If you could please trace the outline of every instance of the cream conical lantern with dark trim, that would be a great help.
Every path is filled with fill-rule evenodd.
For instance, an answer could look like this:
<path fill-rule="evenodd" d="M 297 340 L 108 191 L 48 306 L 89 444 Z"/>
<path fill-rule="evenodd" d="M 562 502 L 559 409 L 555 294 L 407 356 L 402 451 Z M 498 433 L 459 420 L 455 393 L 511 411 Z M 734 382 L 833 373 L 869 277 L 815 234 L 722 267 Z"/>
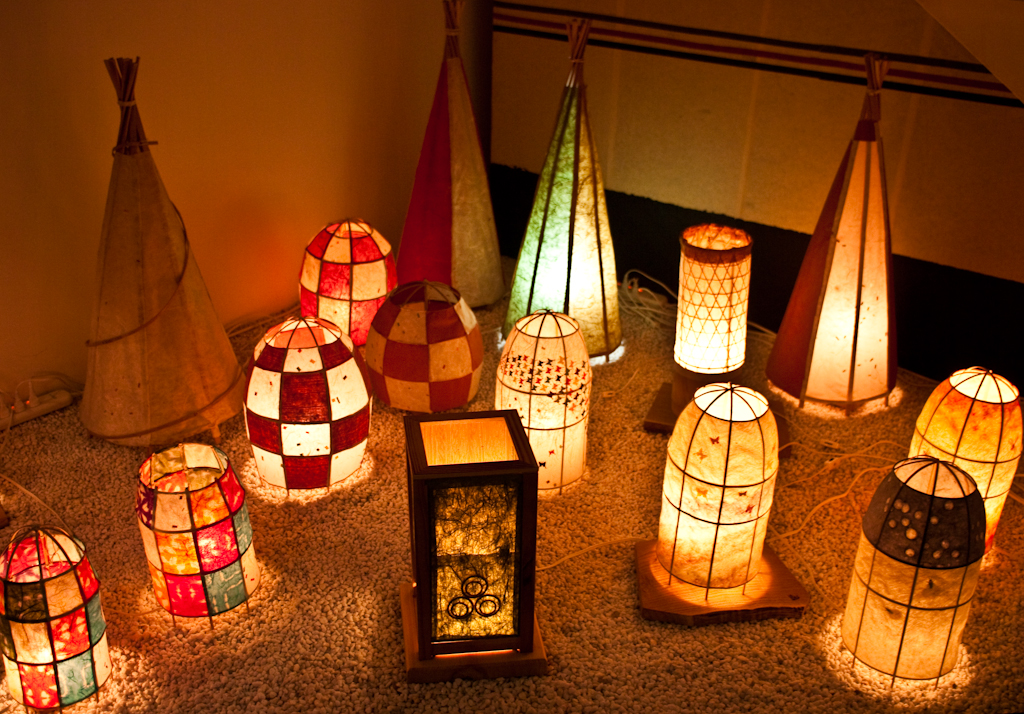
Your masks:
<path fill-rule="evenodd" d="M 766 367 L 768 378 L 777 386 L 802 402 L 809 399 L 847 406 L 888 395 L 895 386 L 897 369 L 890 236 L 882 145 L 878 127 L 880 115 L 879 94 L 888 63 L 871 55 L 866 58 L 868 87 L 861 118 L 832 185 L 806 253 L 784 317 Z"/>
<path fill-rule="evenodd" d="M 591 357 L 605 355 L 615 351 L 621 341 L 615 262 L 605 200 L 604 185 L 586 103 L 586 90 L 583 80 L 583 58 L 590 23 L 574 20 L 568 28 L 572 67 L 563 94 L 554 134 L 538 183 L 530 218 L 517 263 L 503 332 L 507 336 L 521 317 L 545 308 L 567 314 L 578 322 Z"/>

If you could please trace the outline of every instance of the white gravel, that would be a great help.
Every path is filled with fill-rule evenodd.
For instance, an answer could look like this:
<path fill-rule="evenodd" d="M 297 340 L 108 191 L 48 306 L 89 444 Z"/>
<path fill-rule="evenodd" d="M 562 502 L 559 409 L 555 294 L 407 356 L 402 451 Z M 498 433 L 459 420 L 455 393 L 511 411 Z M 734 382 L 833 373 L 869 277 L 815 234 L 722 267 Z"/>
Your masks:
<path fill-rule="evenodd" d="M 0 473 L 19 482 L 60 513 L 85 544 L 101 581 L 114 672 L 107 686 L 78 710 L 128 712 L 565 712 L 746 712 L 1019 711 L 1024 709 L 1022 578 L 1024 510 L 1016 500 L 1007 502 L 994 552 L 985 563 L 957 669 L 937 685 L 896 684 L 852 664 L 838 633 L 860 527 L 859 518 L 883 472 L 863 472 L 849 495 L 833 500 L 807 519 L 812 507 L 847 490 L 860 471 L 905 457 L 914 421 L 932 385 L 916 376 L 900 373 L 901 403 L 887 411 L 845 419 L 795 411 L 791 405 L 772 405 L 792 423 L 792 437 L 801 444 L 782 466 L 768 541 L 811 593 L 811 605 L 802 620 L 720 625 L 694 629 L 640 619 L 632 545 L 625 542 L 596 549 L 538 574 L 537 598 L 540 626 L 551 662 L 547 677 L 410 686 L 405 681 L 398 588 L 411 575 L 401 413 L 374 401 L 367 459 L 359 473 L 331 491 L 291 496 L 258 482 L 240 416 L 225 425 L 223 446 L 246 486 L 262 583 L 250 604 L 218 618 L 213 632 L 204 620 L 172 622 L 153 597 L 133 510 L 135 472 L 146 453 L 88 438 L 73 407 L 14 428 L 0 456 Z M 592 545 L 631 536 L 649 538 L 656 533 L 667 436 L 644 433 L 641 423 L 660 384 L 669 378 L 671 336 L 625 316 L 625 354 L 617 363 L 595 366 L 588 473 L 580 485 L 540 502 L 538 556 L 540 567 Z M 19 525 L 55 519 L 8 483 L 0 481 L 0 495 L 13 523 L 0 534 L 1 546 Z M 741 383 L 766 392 L 763 370 L 771 337 L 752 333 Z M 477 313 L 486 337 L 485 375 L 493 375 L 497 364 L 496 334 L 504 314 L 504 303 Z M 470 410 L 493 408 L 494 377 L 485 377 Z M 245 355 L 259 336 L 258 328 L 236 337 L 236 347 Z M 881 456 L 845 458 L 822 470 L 829 456 L 809 450 Z M 21 711 L 4 691 L 0 711 Z"/>

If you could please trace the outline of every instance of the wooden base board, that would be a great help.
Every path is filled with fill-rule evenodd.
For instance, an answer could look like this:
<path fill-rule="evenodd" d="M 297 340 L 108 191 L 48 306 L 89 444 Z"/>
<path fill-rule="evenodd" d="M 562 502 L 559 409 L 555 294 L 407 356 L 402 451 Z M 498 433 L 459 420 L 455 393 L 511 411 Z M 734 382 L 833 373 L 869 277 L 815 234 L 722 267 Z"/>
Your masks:
<path fill-rule="evenodd" d="M 650 432 L 671 434 L 673 430 L 677 417 L 672 408 L 672 386 L 671 382 L 665 382 L 661 386 L 643 423 L 643 428 Z"/>
<path fill-rule="evenodd" d="M 400 587 L 407 681 L 411 683 L 423 683 L 449 681 L 457 678 L 473 680 L 544 675 L 548 673 L 547 657 L 537 621 L 534 616 L 534 651 L 527 653 L 509 650 L 437 656 L 423 660 L 419 659 L 416 610 L 412 583 L 403 583 Z"/>
<path fill-rule="evenodd" d="M 669 581 L 669 574 L 658 561 L 656 555 L 657 540 L 638 542 L 635 547 L 641 616 L 646 619 L 695 626 L 701 626 L 730 622 L 754 621 L 783 618 L 800 618 L 809 602 L 808 593 L 770 548 L 765 544 L 758 575 L 745 586 L 733 588 L 704 588 L 686 583 L 674 577 Z"/>

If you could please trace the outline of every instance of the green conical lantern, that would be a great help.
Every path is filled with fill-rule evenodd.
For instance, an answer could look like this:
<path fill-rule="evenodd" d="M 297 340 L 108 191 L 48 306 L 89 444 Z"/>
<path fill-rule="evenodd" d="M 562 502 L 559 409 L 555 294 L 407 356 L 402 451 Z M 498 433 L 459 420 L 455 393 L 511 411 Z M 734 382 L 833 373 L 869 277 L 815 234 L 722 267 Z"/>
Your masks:
<path fill-rule="evenodd" d="M 519 319 L 538 310 L 547 309 L 568 314 L 578 322 L 591 356 L 607 355 L 615 350 L 621 340 L 615 263 L 604 192 L 604 185 L 588 114 L 583 76 L 583 56 L 589 30 L 589 21 L 574 20 L 567 26 L 572 66 L 563 94 L 554 134 L 538 183 L 528 226 L 519 254 L 503 333 L 507 336 Z"/>

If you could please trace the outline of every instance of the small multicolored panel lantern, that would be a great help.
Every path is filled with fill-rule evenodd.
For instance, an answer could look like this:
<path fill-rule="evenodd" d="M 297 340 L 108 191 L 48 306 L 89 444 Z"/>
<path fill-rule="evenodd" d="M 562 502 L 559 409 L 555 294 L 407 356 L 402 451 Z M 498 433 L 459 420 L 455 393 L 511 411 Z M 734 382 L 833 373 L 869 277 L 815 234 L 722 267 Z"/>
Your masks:
<path fill-rule="evenodd" d="M 738 229 L 709 224 L 687 228 L 681 236 L 681 257 L 679 277 L 679 294 L 674 355 L 676 363 L 693 372 L 705 374 L 723 374 L 737 369 L 744 364 L 750 279 L 752 240 L 748 234 Z"/>
<path fill-rule="evenodd" d="M 370 323 L 388 293 L 397 285 L 396 268 L 390 244 L 369 224 L 356 218 L 326 225 L 307 245 L 300 277 L 300 301 L 302 315 L 320 317 L 333 323 L 349 336 L 355 345 L 365 344 Z"/>
<path fill-rule="evenodd" d="M 62 529 L 54 527 L 28 526 L 16 532 L 0 559 L 0 609 L 0 640 L 9 691 L 17 702 L 35 709 L 63 708 L 80 701 L 97 692 L 110 675 L 111 665 L 106 636 L 106 626 L 100 600 L 99 582 L 86 556 L 83 543 Z"/>
<path fill-rule="evenodd" d="M 586 464 L 587 430 L 592 374 L 585 342 L 577 322 L 564 314 L 542 310 L 517 321 L 505 344 L 498 366 L 495 405 L 496 409 L 517 409 L 539 464 L 539 490 L 558 490 L 578 480 L 583 474 Z"/>
<path fill-rule="evenodd" d="M 848 600 L 842 624 L 842 640 L 857 660 L 894 678 L 931 679 L 950 672 L 957 662 L 963 629 L 966 624 L 983 557 L 986 526 L 983 500 L 971 476 L 952 464 L 925 455 L 898 462 L 880 484 L 864 514 Z"/>
<path fill-rule="evenodd" d="M 1018 389 L 1003 377 L 981 367 L 971 367 L 954 373 L 932 392 L 917 421 L 909 452 L 909 456 L 928 455 L 950 461 L 968 473 L 974 480 L 985 502 L 987 527 L 986 552 L 992 546 L 1002 511 L 1013 481 L 1022 452 L 1022 416 Z"/>
<path fill-rule="evenodd" d="M 260 574 L 252 543 L 252 533 L 243 488 L 224 453 L 216 447 L 186 442 L 150 456 L 140 467 L 136 512 L 148 562 L 156 599 L 172 616 L 211 617 L 244 604 L 259 584 Z"/>
<path fill-rule="evenodd" d="M 749 582 L 758 572 L 778 468 L 778 440 L 776 422 L 764 396 L 748 388 L 727 383 L 714 383 L 698 389 L 692 402 L 682 411 L 669 441 L 657 551 L 658 562 L 672 575 L 690 584 L 708 588 L 730 588 Z"/>
<path fill-rule="evenodd" d="M 483 359 L 482 336 L 475 316 L 457 290 L 441 283 L 422 281 L 401 285 L 390 294 L 372 322 L 365 350 L 366 361 L 374 391 L 383 402 L 397 409 L 420 412 L 438 412 L 463 406 L 473 399 L 478 390 Z"/>
<path fill-rule="evenodd" d="M 516 411 L 508 410 L 447 415 L 407 415 L 405 421 L 419 657 L 423 659 L 443 654 L 514 649 L 530 653 L 534 644 L 534 582 L 537 504 L 537 463 Z"/>
<path fill-rule="evenodd" d="M 334 324 L 316 317 L 290 318 L 269 330 L 254 350 L 246 397 L 246 426 L 258 472 L 267 483 L 288 489 L 329 488 L 353 474 L 361 464 L 369 434 L 370 404 L 368 389 L 349 340 Z"/>

